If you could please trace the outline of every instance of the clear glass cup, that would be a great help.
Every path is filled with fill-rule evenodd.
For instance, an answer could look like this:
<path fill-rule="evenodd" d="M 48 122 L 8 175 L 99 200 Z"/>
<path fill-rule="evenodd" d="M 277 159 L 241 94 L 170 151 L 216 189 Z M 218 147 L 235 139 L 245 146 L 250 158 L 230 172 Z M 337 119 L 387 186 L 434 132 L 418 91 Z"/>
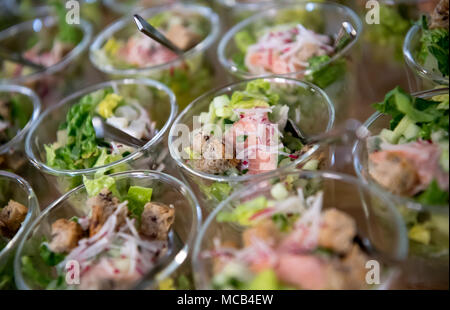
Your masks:
<path fill-rule="evenodd" d="M 26 124 L 22 129 L 18 131 L 16 135 L 10 140 L 7 143 L 0 145 L 0 155 L 12 153 L 23 150 L 23 141 L 25 136 L 34 122 L 36 122 L 41 110 L 41 105 L 39 97 L 30 89 L 19 85 L 5 84 L 1 85 L 0 83 L 0 93 L 5 93 L 13 95 L 17 94 L 24 98 L 23 102 L 25 106 L 22 110 L 29 112 L 27 116 L 28 120 Z"/>
<path fill-rule="evenodd" d="M 83 34 L 81 41 L 59 62 L 40 71 L 36 71 L 29 74 L 13 78 L 0 78 L 0 84 L 10 83 L 11 84 L 19 84 L 24 85 L 34 90 L 41 98 L 45 98 L 47 102 L 60 95 L 72 87 L 71 83 L 77 79 L 73 78 L 79 73 L 77 69 L 81 56 L 87 49 L 92 37 L 92 27 L 90 23 L 80 18 L 80 24 L 74 26 L 80 29 Z M 0 45 L 15 52 L 22 53 L 26 51 L 26 46 L 27 40 L 34 32 L 48 33 L 55 30 L 57 26 L 57 17 L 50 15 L 29 20 L 6 29 L 0 32 Z"/>
<path fill-rule="evenodd" d="M 299 2 L 286 3 L 269 8 L 242 21 L 229 30 L 223 37 L 219 43 L 217 51 L 220 64 L 228 73 L 236 79 L 245 79 L 259 76 L 242 69 L 233 61 L 233 57 L 239 50 L 234 39 L 237 33 L 243 31 L 255 32 L 265 28 L 288 23 L 300 23 L 307 28 L 321 34 L 336 36 L 341 28 L 344 21 L 350 22 L 358 34 L 355 39 L 314 72 L 308 69 L 281 75 L 311 82 L 324 89 L 333 101 L 336 109 L 336 122 L 344 120 L 348 113 L 350 99 L 355 97 L 356 90 L 355 81 L 352 73 L 356 70 L 354 62 L 347 56 L 353 51 L 362 31 L 362 23 L 356 13 L 349 8 L 335 3 Z M 317 78 L 316 73 L 331 68 L 338 73 L 331 79 Z"/>
<path fill-rule="evenodd" d="M 420 63 L 418 56 L 421 44 L 422 29 L 420 25 L 416 24 L 410 28 L 404 40 L 403 51 L 404 58 L 410 70 L 408 76 L 411 81 L 412 86 L 411 91 L 419 91 L 438 87 L 439 86 L 449 86 L 449 77 L 444 77 L 437 69 L 433 70 L 426 65 Z"/>
<path fill-rule="evenodd" d="M 31 128 L 26 140 L 26 154 L 33 165 L 39 169 L 60 192 L 64 193 L 80 184 L 82 180 L 82 176 L 93 177 L 98 173 L 107 173 L 136 169 L 163 169 L 168 166 L 167 133 L 177 113 L 177 108 L 175 96 L 169 88 L 159 82 L 147 79 L 123 79 L 96 84 L 74 93 L 45 111 Z M 66 120 L 67 113 L 72 106 L 78 103 L 81 98 L 89 93 L 105 88 L 116 88 L 122 93 L 133 94 L 143 108 L 147 110 L 151 120 L 156 122 L 157 134 L 143 146 L 120 160 L 100 167 L 77 170 L 60 170 L 47 166 L 45 145 L 57 141 L 56 133 L 61 123 Z M 154 95 L 158 96 L 156 101 Z"/>
<path fill-rule="evenodd" d="M 41 105 L 39 97 L 30 89 L 24 86 L 8 84 L 0 85 L 0 94 L 11 95 L 20 95 L 23 99 L 20 101 L 22 114 L 20 115 L 27 117 L 28 121 L 24 127 L 10 140 L 7 143 L 0 145 L 0 170 L 6 170 L 14 173 L 26 179 L 34 189 L 37 196 L 41 198 L 41 206 L 46 202 L 44 198 L 45 194 L 49 192 L 47 184 L 42 174 L 30 164 L 26 157 L 24 143 L 25 137 L 34 123 L 37 121 L 41 110 Z"/>
<path fill-rule="evenodd" d="M 218 15 L 208 7 L 198 5 L 182 4 L 176 4 L 172 5 L 154 7 L 139 12 L 140 16 L 146 19 L 162 12 L 169 11 L 184 13 L 193 13 L 209 22 L 209 34 L 199 43 L 194 47 L 185 52 L 183 56 L 178 57 L 171 61 L 158 65 L 142 68 L 131 68 L 127 69 L 119 68 L 105 62 L 99 54 L 100 50 L 108 40 L 113 36 L 118 39 L 126 39 L 138 32 L 137 28 L 134 21 L 131 16 L 126 16 L 110 25 L 101 32 L 94 40 L 90 48 L 90 59 L 96 68 L 109 76 L 114 78 L 121 77 L 145 77 L 154 79 L 162 82 L 174 91 L 177 97 L 177 102 L 182 110 L 188 103 L 201 94 L 212 87 L 214 79 L 211 65 L 208 63 L 205 54 L 208 49 L 215 41 L 219 33 L 220 25 Z"/>
<path fill-rule="evenodd" d="M 238 204 L 258 196 L 269 196 L 274 183 L 290 178 L 295 178 L 300 184 L 293 187 L 291 194 L 297 194 L 296 189 L 304 183 L 317 182 L 324 194 L 324 199 L 322 209 L 335 208 L 346 213 L 355 219 L 357 227 L 358 236 L 367 247 L 369 256 L 380 263 L 380 285 L 373 288 L 382 289 L 389 289 L 395 282 L 398 275 L 395 264 L 407 258 L 408 246 L 406 231 L 400 215 L 390 200 L 380 191 L 375 187 L 365 184 L 354 177 L 333 172 L 319 171 L 285 171 L 261 178 L 256 182 L 234 193 L 219 205 L 205 220 L 194 243 L 193 258 L 193 269 L 197 289 L 212 289 L 213 260 L 202 254 L 206 251 L 213 250 L 217 240 L 222 244 L 235 244 L 239 247 L 242 243 L 243 227 L 234 223 L 220 222 L 216 220 L 217 216 L 221 211 L 233 209 Z"/>
<path fill-rule="evenodd" d="M 110 175 L 115 179 L 117 187 L 121 193 L 125 194 L 130 186 L 149 187 L 153 189 L 152 201 L 175 205 L 175 219 L 172 229 L 179 239 L 180 244 L 171 255 L 169 261 L 164 264 L 160 264 L 143 276 L 133 289 L 152 289 L 165 288 L 169 282 L 177 283 L 178 278 L 183 276 L 189 279 L 191 277 L 189 263 L 192 245 L 201 223 L 201 212 L 195 197 L 187 186 L 172 176 L 160 172 L 143 170 L 119 173 Z M 55 201 L 38 217 L 26 231 L 18 247 L 14 263 L 14 271 L 16 279 L 16 284 L 19 289 L 45 289 L 32 281 L 22 269 L 22 256 L 29 256 L 33 258 L 33 265 L 38 272 L 44 275 L 50 275 L 53 269 L 44 263 L 39 253 L 40 245 L 44 236 L 51 241 L 51 226 L 54 221 L 61 218 L 69 219 L 73 216 L 87 216 L 89 212 L 86 202 L 88 198 L 85 187 L 81 185 L 65 194 Z"/>
<path fill-rule="evenodd" d="M 0 244 L 0 289 L 10 289 L 15 288 L 13 276 L 13 258 L 17 247 L 26 230 L 31 224 L 33 220 L 37 217 L 40 211 L 38 201 L 34 192 L 28 182 L 18 175 L 5 171 L 0 170 L 0 203 L 2 207 L 6 205 L 10 199 L 12 199 L 22 204 L 28 208 L 27 214 L 19 229 L 12 239 L 5 244 Z M 2 237 L 0 235 L 0 243 L 3 243 Z"/>
<path fill-rule="evenodd" d="M 258 177 L 257 175 L 221 176 L 198 171 L 189 166 L 186 161 L 180 155 L 182 145 L 177 143 L 179 138 L 183 139 L 178 130 L 178 125 L 187 126 L 189 131 L 193 131 L 193 117 L 198 115 L 202 112 L 207 112 L 213 98 L 225 94 L 231 96 L 232 92 L 245 90 L 247 83 L 252 80 L 247 80 L 232 84 L 220 89 L 210 91 L 193 101 L 176 119 L 169 134 L 169 149 L 171 157 L 179 168 L 179 174 L 192 188 L 198 197 L 204 213 L 209 211 L 227 196 L 233 190 Z M 296 102 L 292 103 L 291 107 L 296 107 L 305 118 L 296 124 L 306 136 L 322 133 L 331 129 L 334 123 L 334 107 L 326 93 L 316 86 L 309 83 L 288 78 L 278 77 L 268 77 L 264 79 L 270 82 L 272 89 L 280 94 L 290 94 L 297 92 Z M 324 151 L 314 144 L 310 149 L 298 158 L 280 169 L 291 169 L 304 164 L 315 154 Z M 270 174 L 273 172 L 266 172 L 260 175 Z"/>
<path fill-rule="evenodd" d="M 410 230 L 418 218 L 422 224 L 432 225 L 432 230 L 430 243 L 428 245 L 410 240 L 409 251 L 409 263 L 406 267 L 411 268 L 415 271 L 405 272 L 408 276 L 406 280 L 410 285 L 420 287 L 448 286 L 449 254 L 449 210 L 448 206 L 431 206 L 423 205 L 410 198 L 392 194 L 377 183 L 370 177 L 368 170 L 368 151 L 365 141 L 357 141 L 353 148 L 353 163 L 356 174 L 360 180 L 373 186 L 378 188 L 390 200 L 395 204 L 403 218 L 404 224 Z M 373 135 L 377 135 L 385 128 L 389 128 L 391 117 L 376 111 L 364 124 Z M 437 95 L 448 94 L 448 88 L 445 90 L 438 89 L 422 97 L 428 99 Z"/>

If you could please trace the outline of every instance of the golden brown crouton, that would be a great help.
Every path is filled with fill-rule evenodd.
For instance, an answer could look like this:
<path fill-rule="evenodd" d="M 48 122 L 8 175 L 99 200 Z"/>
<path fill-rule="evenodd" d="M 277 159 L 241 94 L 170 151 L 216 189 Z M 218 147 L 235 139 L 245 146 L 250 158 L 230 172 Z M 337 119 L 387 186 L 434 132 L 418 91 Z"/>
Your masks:
<path fill-rule="evenodd" d="M 167 239 L 170 228 L 173 223 L 175 218 L 174 214 L 175 210 L 174 208 L 161 203 L 149 202 L 144 206 L 144 210 L 141 217 L 141 225 L 140 230 L 144 235 L 153 239 L 160 240 L 165 240 Z"/>
<path fill-rule="evenodd" d="M 336 209 L 329 209 L 323 212 L 321 227 L 319 234 L 319 241 L 318 243 L 320 247 L 327 248 L 339 253 L 346 253 L 351 250 L 353 244 L 353 240 L 356 234 L 356 225 L 354 220 L 346 214 Z"/>
<path fill-rule="evenodd" d="M 92 208 L 91 216 L 89 226 L 89 236 L 91 237 L 97 233 L 101 228 L 108 218 L 109 216 L 113 214 L 119 204 L 119 200 L 112 195 L 111 191 L 105 188 L 99 194 L 94 197 L 89 198 L 87 202 L 88 207 Z"/>
<path fill-rule="evenodd" d="M 167 38 L 175 44 L 179 49 L 183 50 L 187 50 L 192 47 L 196 45 L 201 39 L 197 34 L 191 31 L 187 28 L 180 24 L 173 24 L 168 30 L 166 34 Z"/>
<path fill-rule="evenodd" d="M 13 200 L 10 200 L 7 206 L 4 207 L 0 212 L 0 228 L 4 236 L 10 238 L 14 236 L 19 229 L 27 214 L 28 208 L 17 202 Z"/>
<path fill-rule="evenodd" d="M 222 173 L 238 165 L 240 161 L 234 158 L 226 158 L 229 157 L 234 157 L 226 155 L 226 148 L 224 143 L 220 140 L 211 135 L 200 132 L 195 134 L 193 138 L 193 142 L 194 152 L 201 152 L 201 156 L 200 159 L 194 159 L 190 161 L 194 169 L 200 171 L 207 173 L 213 174 L 217 174 Z"/>
<path fill-rule="evenodd" d="M 82 237 L 83 233 L 81 226 L 76 222 L 64 219 L 59 219 L 52 224 L 52 231 L 51 235 L 52 239 L 49 247 L 53 252 L 58 253 L 66 253 L 68 252 L 77 246 L 78 242 Z"/>

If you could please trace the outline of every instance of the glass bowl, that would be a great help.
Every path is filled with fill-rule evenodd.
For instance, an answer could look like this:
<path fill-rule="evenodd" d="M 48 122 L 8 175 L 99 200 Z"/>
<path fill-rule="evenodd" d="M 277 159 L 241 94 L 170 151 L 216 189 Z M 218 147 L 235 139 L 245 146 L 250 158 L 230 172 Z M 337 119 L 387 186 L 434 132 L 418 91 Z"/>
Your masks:
<path fill-rule="evenodd" d="M 351 73 L 357 71 L 350 57 L 344 57 L 355 50 L 354 47 L 358 41 L 363 28 L 362 23 L 356 13 L 349 8 L 335 3 L 321 3 L 300 1 L 281 4 L 267 9 L 244 20 L 233 27 L 225 34 L 219 43 L 217 51 L 220 64 L 234 79 L 244 79 L 269 75 L 267 74 L 253 74 L 238 65 L 232 58 L 241 53 L 235 41 L 236 34 L 245 31 L 255 35 L 262 29 L 288 23 L 300 23 L 307 28 L 321 34 L 335 36 L 341 28 L 344 21 L 351 23 L 357 34 L 354 40 L 348 44 L 341 50 L 331 57 L 329 61 L 323 63 L 313 70 L 307 69 L 280 75 L 311 82 L 326 91 L 335 104 L 337 123 L 345 119 L 348 113 L 349 99 L 355 97 L 356 90 L 355 81 Z"/>
<path fill-rule="evenodd" d="M 113 23 L 104 29 L 94 40 L 90 48 L 90 59 L 96 68 L 109 76 L 114 78 L 121 77 L 145 77 L 154 79 L 160 81 L 165 84 L 174 91 L 180 108 L 183 108 L 192 100 L 210 88 L 214 79 L 210 65 L 206 60 L 205 54 L 208 49 L 214 42 L 219 34 L 220 24 L 218 15 L 208 7 L 198 5 L 182 4 L 173 4 L 175 5 L 160 6 L 147 9 L 140 12 L 140 16 L 147 19 L 160 13 L 168 11 L 178 12 L 182 14 L 190 13 L 196 14 L 207 22 L 209 26 L 209 33 L 204 37 L 202 41 L 184 53 L 183 57 L 178 57 L 171 61 L 157 65 L 141 68 L 118 68 L 110 64 L 109 62 L 100 51 L 106 42 L 113 36 L 118 39 L 126 39 L 138 32 L 138 31 L 132 16 L 126 16 Z"/>
<path fill-rule="evenodd" d="M 80 18 L 80 24 L 74 26 L 81 30 L 83 35 L 81 41 L 59 62 L 40 71 L 36 71 L 26 75 L 10 78 L 0 78 L 0 84 L 8 83 L 25 85 L 33 89 L 41 98 L 46 96 L 50 93 L 58 92 L 62 89 L 70 87 L 67 83 L 74 79 L 68 75 L 71 73 L 76 74 L 76 68 L 81 55 L 87 48 L 92 36 L 92 26 L 86 21 Z M 16 52 L 23 53 L 26 49 L 27 38 L 36 33 L 47 34 L 56 29 L 57 25 L 57 17 L 48 15 L 41 17 L 26 21 L 6 29 L 0 32 L 0 44 L 6 48 Z"/>
<path fill-rule="evenodd" d="M 147 79 L 124 79 L 100 83 L 76 92 L 62 100 L 45 111 L 31 128 L 26 140 L 26 154 L 33 165 L 48 177 L 51 183 L 55 184 L 60 193 L 64 193 L 81 183 L 82 176 L 93 177 L 98 173 L 107 173 L 116 170 L 120 171 L 136 169 L 164 169 L 167 155 L 167 133 L 177 113 L 177 108 L 175 96 L 169 88 L 159 82 Z M 55 142 L 58 128 L 62 122 L 66 120 L 67 113 L 71 106 L 79 102 L 80 98 L 94 91 L 106 88 L 113 88 L 118 87 L 120 92 L 133 94 L 147 112 L 152 120 L 156 122 L 158 133 L 141 148 L 137 149 L 122 159 L 100 167 L 77 170 L 60 170 L 47 166 L 45 145 Z M 158 96 L 156 101 L 154 96 Z"/>
<path fill-rule="evenodd" d="M 242 244 L 243 227 L 236 223 L 218 222 L 217 217 L 219 213 L 225 210 L 233 210 L 238 204 L 260 196 L 270 197 L 273 184 L 290 179 L 295 179 L 291 191 L 296 194 L 297 188 L 306 188 L 310 185 L 323 191 L 323 204 L 322 209 L 335 208 L 346 213 L 355 219 L 357 228 L 357 235 L 371 256 L 380 263 L 380 284 L 373 288 L 384 289 L 389 288 L 398 275 L 395 264 L 406 258 L 408 250 L 406 231 L 400 216 L 393 204 L 383 193 L 373 186 L 367 185 L 353 177 L 337 173 L 323 171 L 317 172 L 309 171 L 285 172 L 279 173 L 265 177 L 233 194 L 224 201 L 207 217 L 195 241 L 193 255 L 193 267 L 197 289 L 212 289 L 213 267 L 215 261 L 209 256 L 204 255 L 205 251 L 209 251 L 214 249 L 215 244 L 234 244 L 239 248 Z"/>
<path fill-rule="evenodd" d="M 136 285 L 135 289 L 158 288 L 170 279 L 175 282 L 177 278 L 183 275 L 188 278 L 190 269 L 188 262 L 192 244 L 201 222 L 201 213 L 196 199 L 189 188 L 178 180 L 166 174 L 154 171 L 132 171 L 110 175 L 116 180 L 116 187 L 125 194 L 130 186 L 153 187 L 152 201 L 175 205 L 176 210 L 175 215 L 175 221 L 172 227 L 182 244 L 170 255 L 170 261 L 153 269 L 141 279 L 140 283 Z M 23 272 L 22 257 L 28 256 L 33 258 L 33 267 L 43 275 L 51 275 L 53 268 L 45 265 L 39 253 L 39 246 L 44 235 L 50 241 L 51 224 L 57 219 L 62 218 L 68 219 L 74 216 L 86 216 L 89 212 L 86 205 L 87 195 L 85 187 L 81 185 L 62 196 L 46 209 L 32 224 L 27 230 L 18 248 L 14 263 L 14 271 L 16 279 L 16 284 L 19 289 L 40 289 L 45 288 L 36 284 Z"/>
<path fill-rule="evenodd" d="M 30 89 L 22 86 L 16 85 L 0 84 L 0 93 L 15 94 L 19 95 L 25 99 L 22 104 L 25 115 L 28 120 L 21 130 L 20 129 L 14 137 L 4 144 L 0 145 L 0 155 L 12 153 L 17 150 L 23 150 L 23 140 L 32 125 L 37 119 L 40 113 L 41 105 L 39 97 Z"/>
<path fill-rule="evenodd" d="M 189 166 L 180 154 L 180 146 L 186 145 L 184 132 L 188 129 L 192 131 L 194 125 L 193 118 L 203 112 L 207 111 L 213 98 L 225 94 L 230 95 L 236 91 L 243 91 L 250 80 L 245 80 L 209 92 L 194 100 L 176 119 L 169 134 L 169 150 L 172 158 L 181 169 L 181 177 L 190 184 L 199 199 L 202 206 L 209 210 L 226 197 L 230 191 L 256 178 L 258 175 L 221 176 L 198 171 Z M 295 102 L 290 105 L 295 106 L 301 113 L 309 117 L 307 121 L 303 119 L 295 124 L 307 135 L 311 135 L 325 132 L 331 129 L 334 123 L 334 108 L 331 101 L 324 91 L 310 83 L 282 77 L 268 77 L 263 80 L 269 81 L 273 90 L 284 95 L 296 93 Z M 319 145 L 313 145 L 310 149 L 298 158 L 280 169 L 290 169 L 305 164 L 319 149 Z M 259 175 L 271 174 L 270 171 Z M 187 129 L 180 132 L 178 128 Z M 217 190 L 225 187 L 225 191 Z"/>
<path fill-rule="evenodd" d="M 414 91 L 418 91 L 433 88 L 442 85 L 449 86 L 449 78 L 444 76 L 437 70 L 432 68 L 427 64 L 421 64 L 417 57 L 419 52 L 420 46 L 420 42 L 422 34 L 422 28 L 417 24 L 410 28 L 405 38 L 403 48 L 403 52 L 404 58 L 408 66 L 413 73 L 413 76 L 416 80 L 416 85 Z"/>
<path fill-rule="evenodd" d="M 12 239 L 7 242 L 6 244 L 0 244 L 0 289 L 14 288 L 13 273 L 13 257 L 18 244 L 23 236 L 26 230 L 31 223 L 39 214 L 39 205 L 35 194 L 29 184 L 24 179 L 19 176 L 9 172 L 0 170 L 0 202 L 2 207 L 7 204 L 10 199 L 12 199 L 20 203 L 28 208 L 27 214 L 19 229 Z M 0 240 L 1 243 L 5 240 Z"/>
<path fill-rule="evenodd" d="M 431 206 L 423 205 L 410 198 L 393 194 L 383 188 L 371 178 L 368 172 L 368 151 L 365 141 L 357 141 L 353 148 L 353 164 L 356 174 L 361 181 L 377 188 L 389 199 L 395 204 L 403 218 L 404 224 L 409 230 L 418 219 L 422 222 L 435 227 L 432 230 L 430 244 L 423 244 L 410 240 L 409 250 L 410 262 L 414 271 L 410 272 L 407 280 L 412 285 L 443 285 L 448 287 L 449 223 L 449 211 L 448 206 Z M 385 128 L 389 128 L 390 116 L 376 112 L 363 124 L 373 135 L 377 135 Z M 420 97 L 427 99 L 437 95 L 448 94 L 448 90 L 437 89 L 428 94 Z M 446 270 L 446 275 L 442 272 Z"/>

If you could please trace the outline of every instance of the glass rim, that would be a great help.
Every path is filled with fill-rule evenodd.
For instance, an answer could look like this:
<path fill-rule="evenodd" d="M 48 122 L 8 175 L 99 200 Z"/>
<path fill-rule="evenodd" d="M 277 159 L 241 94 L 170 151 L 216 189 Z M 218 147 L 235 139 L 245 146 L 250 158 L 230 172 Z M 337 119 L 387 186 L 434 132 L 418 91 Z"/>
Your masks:
<path fill-rule="evenodd" d="M 442 85 L 449 85 L 449 78 L 437 73 L 427 69 L 422 65 L 416 61 L 416 57 L 413 56 L 414 52 L 411 45 L 416 36 L 421 32 L 421 28 L 417 23 L 411 27 L 407 33 L 403 45 L 403 53 L 405 61 L 410 68 L 421 77 L 432 81 Z"/>
<path fill-rule="evenodd" d="M 254 192 L 254 189 L 257 189 L 261 182 L 277 177 L 283 177 L 291 175 L 295 175 L 301 178 L 320 178 L 342 182 L 360 187 L 382 199 L 386 205 L 395 217 L 396 226 L 399 230 L 398 235 L 401 243 L 397 251 L 396 259 L 400 261 L 407 258 L 409 249 L 406 226 L 404 225 L 401 217 L 395 207 L 394 203 L 385 196 L 378 188 L 364 182 L 353 176 L 333 171 L 316 171 L 294 170 L 281 172 L 260 178 L 257 182 L 247 185 L 239 190 L 234 192 L 218 205 L 205 219 L 195 240 L 192 255 L 194 279 L 195 285 L 197 289 L 205 289 L 199 275 L 202 271 L 203 262 L 200 258 L 202 243 L 210 226 L 215 220 L 219 212 L 225 208 L 233 201 Z"/>
<path fill-rule="evenodd" d="M 31 116 L 27 123 L 23 128 L 19 130 L 15 136 L 6 143 L 0 146 L 0 155 L 8 152 L 18 143 L 22 140 L 27 133 L 31 127 L 37 120 L 41 111 L 41 103 L 39 98 L 35 92 L 29 88 L 20 85 L 10 84 L 0 84 L 0 92 L 14 93 L 18 93 L 28 97 L 30 99 L 33 106 L 33 111 Z"/>
<path fill-rule="evenodd" d="M 26 83 L 33 82 L 45 75 L 49 75 L 54 74 L 64 69 L 78 57 L 85 49 L 86 51 L 88 45 L 91 40 L 93 31 L 92 25 L 87 21 L 81 18 L 80 19 L 80 23 L 73 25 L 80 29 L 83 33 L 83 36 L 80 42 L 70 50 L 70 51 L 62 60 L 51 66 L 47 67 L 43 70 L 35 72 L 31 74 L 14 78 L 8 78 L 0 79 L 0 83 L 6 83 L 4 82 L 21 84 Z M 34 23 L 38 20 L 43 24 L 47 26 L 55 26 L 57 19 L 54 15 L 45 15 L 47 16 L 37 17 L 32 19 L 12 26 L 4 30 L 0 31 L 0 41 L 15 35 L 20 32 L 32 28 Z"/>
<path fill-rule="evenodd" d="M 270 0 L 266 0 L 254 2 L 242 2 L 238 0 L 228 1 L 230 0 L 214 0 L 218 3 L 228 8 L 230 8 L 238 10 L 255 10 L 268 5 L 272 5 L 270 6 L 277 5 Z"/>
<path fill-rule="evenodd" d="M 448 205 L 444 206 L 428 205 L 422 204 L 411 198 L 393 194 L 385 189 L 376 182 L 366 177 L 363 172 L 364 170 L 359 150 L 362 148 L 365 141 L 358 140 L 354 144 L 352 148 L 353 166 L 355 173 L 360 180 L 365 183 L 377 188 L 386 196 L 390 198 L 391 200 L 396 201 L 410 209 L 418 211 L 422 211 L 427 210 L 432 212 L 448 214 L 449 210 Z M 363 126 L 370 130 L 370 126 L 377 120 L 388 115 L 376 111 L 364 122 Z M 426 99 L 437 95 L 448 94 L 450 88 L 438 88 L 424 95 L 416 97 Z"/>
<path fill-rule="evenodd" d="M 169 129 L 174 120 L 178 110 L 174 93 L 166 86 L 160 82 L 154 80 L 143 78 L 125 78 L 127 79 L 112 80 L 96 84 L 82 89 L 64 98 L 59 102 L 46 109 L 32 125 L 26 137 L 25 146 L 25 153 L 32 164 L 41 171 L 54 175 L 63 175 L 73 177 L 79 175 L 89 174 L 103 169 L 107 169 L 136 159 L 142 156 L 143 152 L 149 149 L 160 142 L 165 134 Z M 97 90 L 112 86 L 113 85 L 144 85 L 152 87 L 164 92 L 168 95 L 170 103 L 170 113 L 168 118 L 161 130 L 154 136 L 142 147 L 135 150 L 130 154 L 116 161 L 102 166 L 76 170 L 58 169 L 50 167 L 40 159 L 40 155 L 34 153 L 32 145 L 35 143 L 32 140 L 36 131 L 43 120 L 51 113 L 69 103 L 73 100 Z"/>
<path fill-rule="evenodd" d="M 172 260 L 168 264 L 164 266 L 154 275 L 154 279 L 150 281 L 150 285 L 156 282 L 164 279 L 169 276 L 181 265 L 185 262 L 189 255 L 197 232 L 200 228 L 202 218 L 202 214 L 200 206 L 196 197 L 188 186 L 176 178 L 165 173 L 151 170 L 135 170 L 111 174 L 110 177 L 121 179 L 124 178 L 152 178 L 153 180 L 162 182 L 168 185 L 175 186 L 188 201 L 191 207 L 193 221 L 187 240 L 182 248 L 174 255 Z M 68 200 L 72 195 L 76 194 L 85 189 L 85 185 L 81 184 L 58 198 L 47 207 L 29 226 L 23 236 L 17 249 L 16 255 L 14 259 L 14 274 L 17 286 L 21 289 L 29 290 L 30 288 L 26 284 L 20 268 L 21 264 L 20 255 L 27 239 L 44 219 L 55 209 L 60 208 L 62 203 Z M 144 276 L 135 287 L 141 286 L 143 282 L 147 282 Z M 150 270 L 146 276 L 153 275 L 155 270 Z M 158 264 L 154 267 L 158 268 Z"/>
<path fill-rule="evenodd" d="M 101 49 L 105 41 L 110 38 L 113 34 L 127 26 L 134 23 L 131 13 L 115 21 L 100 32 L 94 39 L 89 49 L 89 58 L 92 64 L 99 70 L 105 73 L 113 75 L 122 75 L 129 76 L 143 74 L 150 74 L 153 72 L 168 69 L 173 66 L 188 59 L 193 57 L 206 50 L 212 45 L 218 36 L 220 31 L 220 20 L 218 15 L 210 8 L 203 5 L 175 3 L 148 8 L 140 12 L 141 17 L 152 16 L 161 12 L 170 10 L 179 11 L 187 11 L 199 13 L 211 23 L 211 30 L 203 40 L 180 56 L 168 62 L 143 68 L 136 68 L 118 69 L 109 64 L 107 65 L 99 63 L 98 58 L 95 54 Z"/>
<path fill-rule="evenodd" d="M 344 11 L 351 17 L 352 21 L 351 21 L 357 32 L 355 39 L 344 47 L 343 49 L 333 55 L 330 59 L 319 66 L 318 70 L 319 70 L 341 58 L 354 46 L 359 39 L 363 30 L 363 25 L 361 20 L 357 14 L 349 7 L 337 3 L 323 2 L 288 2 L 290 1 L 273 6 L 264 11 L 251 16 L 236 24 L 231 29 L 227 31 L 220 41 L 217 48 L 217 54 L 220 65 L 231 75 L 243 78 L 263 77 L 273 74 L 252 74 L 248 71 L 244 71 L 235 66 L 231 60 L 226 57 L 225 51 L 229 43 L 240 30 L 256 21 L 262 20 L 275 14 L 277 11 L 291 8 L 300 7 L 309 8 L 308 12 L 325 7 L 339 9 Z M 307 74 L 311 72 L 309 68 L 301 70 L 278 75 L 283 76 L 295 76 L 301 74 Z"/>
<path fill-rule="evenodd" d="M 0 251 L 0 258 L 5 255 L 14 248 L 21 239 L 25 233 L 27 228 L 32 224 L 32 220 L 33 214 L 39 213 L 39 203 L 37 198 L 32 187 L 26 180 L 19 176 L 13 173 L 6 171 L 0 170 L 0 179 L 5 179 L 11 182 L 18 184 L 23 191 L 27 194 L 28 203 L 27 207 L 28 209 L 27 214 L 25 218 L 21 224 L 21 226 L 12 239 L 8 241 L 7 245 L 2 249 Z"/>
<path fill-rule="evenodd" d="M 179 167 L 200 178 L 218 182 L 241 182 L 263 176 L 271 175 L 275 172 L 290 169 L 302 163 L 308 159 L 319 149 L 319 145 L 316 144 L 311 146 L 311 149 L 298 158 L 287 165 L 274 170 L 255 175 L 224 176 L 205 173 L 195 170 L 184 162 L 180 156 L 177 156 L 178 151 L 174 147 L 173 139 L 176 137 L 174 133 L 176 125 L 181 122 L 182 118 L 186 116 L 196 105 L 214 94 L 227 89 L 232 89 L 239 86 L 261 78 L 254 78 L 231 83 L 225 86 L 219 87 L 209 91 L 194 100 L 179 114 L 170 130 L 168 139 L 169 151 L 172 158 Z M 335 119 L 335 109 L 332 101 L 328 95 L 319 87 L 309 82 L 287 77 L 273 75 L 262 78 L 265 80 L 296 83 L 298 85 L 302 85 L 308 87 L 316 92 L 325 100 L 328 110 L 329 119 L 325 132 L 328 132 L 333 127 Z"/>

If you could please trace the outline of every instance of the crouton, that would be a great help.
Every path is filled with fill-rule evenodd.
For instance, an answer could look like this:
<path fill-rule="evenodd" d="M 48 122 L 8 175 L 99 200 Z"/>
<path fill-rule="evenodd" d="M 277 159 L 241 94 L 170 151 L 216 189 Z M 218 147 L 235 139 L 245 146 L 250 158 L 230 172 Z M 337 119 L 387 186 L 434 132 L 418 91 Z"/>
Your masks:
<path fill-rule="evenodd" d="M 27 214 L 28 208 L 17 202 L 13 200 L 9 200 L 7 207 L 6 205 L 0 212 L 0 228 L 4 236 L 10 238 L 14 236 L 19 229 Z"/>
<path fill-rule="evenodd" d="M 52 239 L 49 245 L 49 247 L 53 252 L 58 253 L 67 253 L 69 252 L 78 245 L 78 241 L 82 238 L 83 232 L 81 226 L 76 222 L 64 219 L 59 219 L 52 224 L 52 228 L 51 235 Z"/>
<path fill-rule="evenodd" d="M 119 204 L 119 200 L 112 195 L 111 191 L 105 188 L 99 194 L 94 197 L 89 198 L 87 202 L 88 207 L 92 209 L 90 221 L 89 226 L 89 236 L 91 237 L 97 233 L 102 227 L 104 223 L 105 223 L 109 216 L 113 214 Z"/>
<path fill-rule="evenodd" d="M 164 204 L 160 203 L 152 202 L 148 202 L 144 207 L 144 211 L 142 212 L 140 229 L 141 233 L 150 238 L 158 240 L 167 240 L 169 230 L 174 221 L 175 217 L 175 209 Z"/>

